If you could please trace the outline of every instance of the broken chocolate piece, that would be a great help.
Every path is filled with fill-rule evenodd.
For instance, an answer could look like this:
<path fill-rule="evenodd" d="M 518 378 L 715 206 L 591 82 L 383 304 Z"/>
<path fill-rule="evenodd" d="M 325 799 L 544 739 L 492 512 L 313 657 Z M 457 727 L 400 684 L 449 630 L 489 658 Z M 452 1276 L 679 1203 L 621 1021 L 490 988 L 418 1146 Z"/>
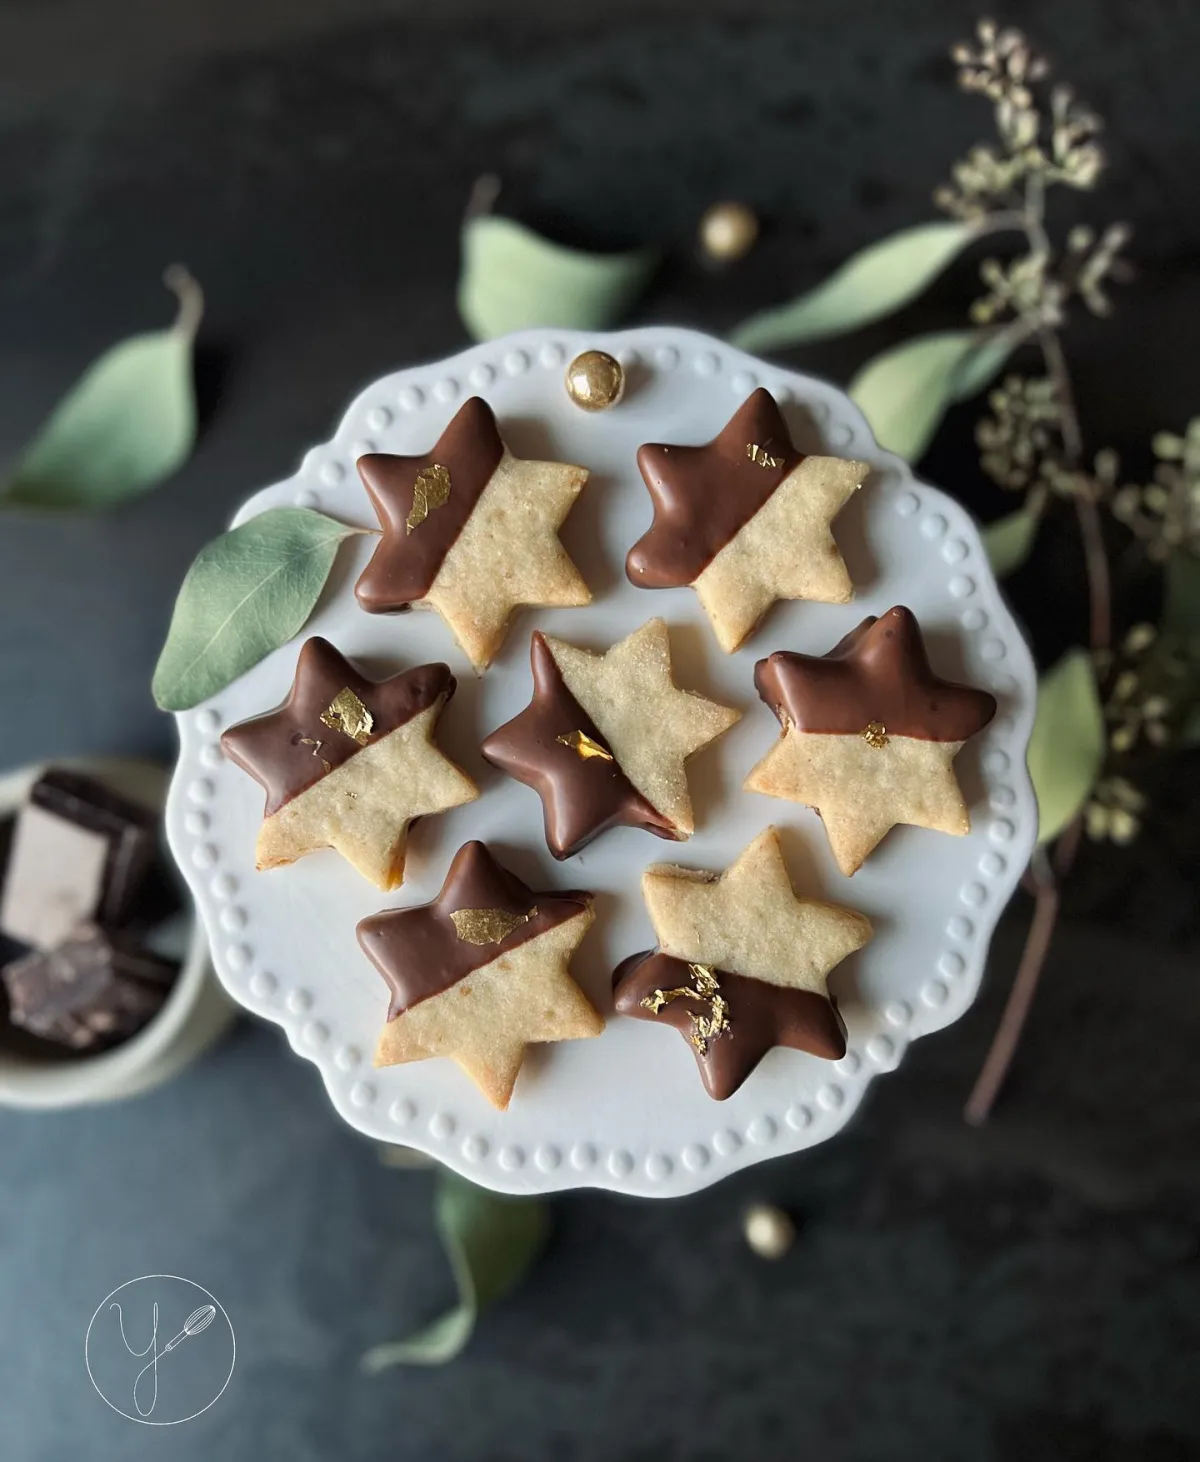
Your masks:
<path fill-rule="evenodd" d="M 9 1022 L 39 1036 L 79 1051 L 98 1051 L 134 1036 L 160 1009 L 178 972 L 178 964 L 140 951 L 93 924 L 82 924 L 52 951 L 35 951 L 5 966 L 0 974 L 9 998 Z"/>
<path fill-rule="evenodd" d="M 56 769 L 45 772 L 34 785 L 18 817 L 10 851 L 0 909 L 0 933 L 43 950 L 55 948 L 80 921 L 91 920 L 115 928 L 129 920 L 153 860 L 157 843 L 157 815 L 149 809 L 117 794 L 95 780 L 76 773 Z"/>

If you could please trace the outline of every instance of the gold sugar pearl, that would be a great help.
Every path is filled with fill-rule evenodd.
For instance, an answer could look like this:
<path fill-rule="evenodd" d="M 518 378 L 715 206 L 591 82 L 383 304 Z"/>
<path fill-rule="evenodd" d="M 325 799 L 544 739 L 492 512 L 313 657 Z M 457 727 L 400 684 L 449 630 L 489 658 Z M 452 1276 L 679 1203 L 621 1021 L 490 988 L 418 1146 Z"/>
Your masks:
<path fill-rule="evenodd" d="M 606 410 L 619 403 L 625 391 L 625 372 L 619 361 L 605 352 L 592 350 L 581 353 L 571 361 L 566 371 L 565 386 L 570 399 L 581 409 L 591 412 Z"/>
<path fill-rule="evenodd" d="M 743 1218 L 743 1233 L 748 1246 L 758 1257 L 769 1260 L 779 1260 L 788 1252 L 795 1240 L 795 1226 L 788 1214 L 775 1205 L 760 1203 L 748 1208 Z"/>
<path fill-rule="evenodd" d="M 699 226 L 699 240 L 702 251 L 710 260 L 720 263 L 731 263 L 744 257 L 752 248 L 757 240 L 759 229 L 758 219 L 752 210 L 743 203 L 725 201 L 713 205 L 704 213 Z"/>

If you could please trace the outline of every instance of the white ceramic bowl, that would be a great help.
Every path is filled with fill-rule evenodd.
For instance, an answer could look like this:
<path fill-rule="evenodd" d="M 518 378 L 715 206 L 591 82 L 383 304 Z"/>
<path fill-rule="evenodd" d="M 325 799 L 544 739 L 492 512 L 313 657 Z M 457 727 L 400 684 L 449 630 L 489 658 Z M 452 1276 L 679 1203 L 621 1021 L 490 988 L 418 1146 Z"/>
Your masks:
<path fill-rule="evenodd" d="M 189 903 L 186 943 L 181 969 L 161 1010 L 139 1033 L 117 1046 L 96 1055 L 43 1059 L 14 1048 L 0 1033 L 0 1104 L 15 1107 L 50 1109 L 109 1101 L 136 1095 L 175 1076 L 226 1028 L 235 1011 L 212 972 L 206 934 Z M 167 790 L 167 769 L 155 763 L 136 758 L 95 757 L 63 759 L 54 763 L 90 775 L 124 796 L 161 811 Z M 15 815 L 44 766 L 34 765 L 0 776 L 0 819 Z"/>

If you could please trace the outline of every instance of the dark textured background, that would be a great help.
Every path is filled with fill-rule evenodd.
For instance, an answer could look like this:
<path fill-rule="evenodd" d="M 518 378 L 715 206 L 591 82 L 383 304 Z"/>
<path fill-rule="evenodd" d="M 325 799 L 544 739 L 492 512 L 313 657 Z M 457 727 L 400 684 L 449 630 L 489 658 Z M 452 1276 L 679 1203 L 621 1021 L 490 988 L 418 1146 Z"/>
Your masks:
<path fill-rule="evenodd" d="M 358 1353 L 428 1318 L 449 1295 L 428 1217 L 429 1175 L 391 1172 L 331 1114 L 311 1069 L 293 1060 L 272 1031 L 247 1025 L 170 1089 L 119 1107 L 52 1117 L 0 1117 L 0 1455 L 8 1462 L 126 1459 L 523 1459 L 936 1458 L 1172 1461 L 1200 1456 L 1196 1366 L 1200 1336 L 1197 841 L 1196 761 L 1163 779 L 1168 808 L 1130 853 L 1085 852 L 1014 1079 L 991 1124 L 975 1133 L 957 1116 L 996 1019 L 1027 915 L 1019 903 L 1000 929 L 984 999 L 960 1025 L 915 1047 L 845 1136 L 809 1156 L 766 1166 L 692 1200 L 659 1207 L 582 1194 L 559 1202 L 553 1248 L 527 1287 L 489 1316 L 466 1357 L 444 1371 L 359 1378 Z M 0 454 L 11 455 L 86 361 L 116 337 L 170 317 L 160 269 L 182 258 L 209 293 L 198 371 L 206 425 L 194 458 L 170 486 L 104 519 L 0 520 L 0 768 L 47 755 L 106 749 L 170 754 L 172 731 L 148 699 L 148 677 L 183 568 L 249 491 L 287 472 L 366 380 L 463 343 L 453 304 L 458 220 L 473 178 L 492 168 L 505 178 L 504 206 L 569 240 L 660 243 L 668 260 L 640 314 L 723 331 L 752 310 L 806 287 L 863 242 L 921 218 L 950 160 L 987 132 L 986 108 L 953 92 L 945 47 L 971 27 L 973 6 L 934 0 L 702 0 L 608 4 L 284 0 L 7 0 L 0 12 Z M 1063 211 L 1132 221 L 1140 273 L 1110 322 L 1079 321 L 1070 342 L 1089 433 L 1144 467 L 1147 436 L 1200 410 L 1199 8 L 1182 0 L 1009 4 L 1003 17 L 1027 24 L 1110 122 L 1112 172 L 1103 192 Z M 112 1286 L 155 1268 L 192 1276 L 223 1300 L 237 1328 L 240 1361 L 230 1390 L 202 1420 L 158 1436 L 103 1408 L 80 1367 L 86 1318 Z M 1066 521 L 1051 527 L 1013 593 L 1045 661 L 1082 634 L 1077 561 Z M 691 243 L 701 209 L 730 194 L 761 211 L 768 232 L 748 262 L 716 275 L 696 264 Z M 969 267 L 888 326 L 796 358 L 835 377 L 900 331 L 957 323 L 972 287 Z M 1009 506 L 978 479 L 964 410 L 949 421 L 925 469 L 989 517 Z M 794 1207 L 801 1240 L 778 1268 L 752 1259 L 739 1238 L 742 1205 L 764 1195 Z M 1136 575 L 1128 586 L 1136 613 L 1154 613 L 1156 588 Z"/>

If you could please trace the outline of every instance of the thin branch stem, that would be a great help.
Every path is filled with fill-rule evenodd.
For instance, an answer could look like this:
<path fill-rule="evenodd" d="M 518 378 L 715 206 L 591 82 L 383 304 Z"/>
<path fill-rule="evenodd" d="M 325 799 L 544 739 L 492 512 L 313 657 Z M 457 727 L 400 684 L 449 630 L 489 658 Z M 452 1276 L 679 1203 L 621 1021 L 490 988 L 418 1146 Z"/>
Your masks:
<path fill-rule="evenodd" d="M 1056 877 L 1061 878 L 1068 872 L 1073 864 L 1080 846 L 1083 829 L 1083 816 L 1077 816 L 1064 830 L 1055 843 L 1053 858 L 1053 866 Z"/>
<path fill-rule="evenodd" d="M 1031 861 L 1030 868 L 1036 887 L 1034 913 L 1024 949 L 996 1034 L 964 1110 L 964 1118 L 974 1126 L 985 1122 L 1006 1078 L 1027 1018 L 1055 929 L 1059 908 L 1058 886 L 1045 852 L 1039 848 Z"/>
<path fill-rule="evenodd" d="M 974 226 L 975 237 L 981 238 L 1001 231 L 1028 231 L 1028 214 L 1022 208 L 1014 206 L 1013 208 L 988 214 L 976 222 Z"/>
<path fill-rule="evenodd" d="M 1111 647 L 1112 628 L 1110 569 L 1097 506 L 1092 497 L 1076 494 L 1075 505 L 1086 562 L 1090 604 L 1090 646 L 1093 651 L 1106 651 Z"/>
<path fill-rule="evenodd" d="M 1099 515 L 1089 480 L 1086 490 L 1082 484 L 1073 496 L 1084 554 L 1090 604 L 1090 647 L 1095 652 L 1109 649 L 1111 642 L 1111 573 Z M 1047 326 L 1039 332 L 1039 341 L 1048 373 L 1053 383 L 1060 411 L 1063 446 L 1070 465 L 1078 468 L 1083 456 L 1083 440 L 1070 374 L 1058 334 Z"/>
<path fill-rule="evenodd" d="M 1059 408 L 1064 449 L 1070 465 L 1078 467 L 1083 455 L 1082 437 L 1070 374 L 1058 335 L 1051 327 L 1043 326 L 1039 331 L 1038 337 L 1047 371 L 1053 383 Z"/>
<path fill-rule="evenodd" d="M 1023 952 L 999 1026 L 964 1111 L 966 1120 L 976 1126 L 985 1122 L 1010 1069 L 1048 954 L 1060 907 L 1058 879 L 1066 875 L 1075 860 L 1081 841 L 1082 821 L 1078 816 L 1059 838 L 1052 867 L 1043 848 L 1036 849 L 1023 881 L 1033 884 L 1034 912 Z M 1089 642 L 1093 652 L 1110 649 L 1112 635 L 1111 572 L 1095 497 L 1090 482 L 1073 496 L 1084 556 L 1090 606 Z M 1035 330 L 1059 408 L 1063 449 L 1069 465 L 1078 469 L 1083 459 L 1083 439 L 1072 382 L 1059 336 L 1053 326 L 1043 323 Z M 1044 191 L 1041 178 L 1031 174 L 1027 186 L 1023 224 L 1031 250 L 1050 256 L 1052 248 L 1044 226 Z"/>
<path fill-rule="evenodd" d="M 1044 253 L 1048 256 L 1051 252 L 1050 242 L 1044 226 L 1045 202 L 1045 190 L 1043 177 L 1038 172 L 1032 172 L 1027 175 L 1023 219 L 1031 248 L 1036 252 Z"/>

